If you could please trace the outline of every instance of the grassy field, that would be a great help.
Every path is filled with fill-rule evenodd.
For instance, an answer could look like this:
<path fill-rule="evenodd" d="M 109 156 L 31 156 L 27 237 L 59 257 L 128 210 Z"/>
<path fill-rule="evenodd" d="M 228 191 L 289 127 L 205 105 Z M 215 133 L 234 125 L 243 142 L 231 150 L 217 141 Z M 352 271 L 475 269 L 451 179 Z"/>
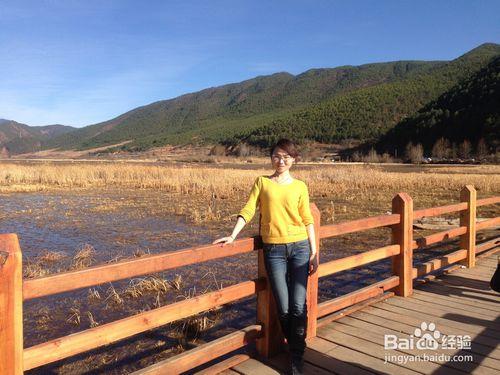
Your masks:
<path fill-rule="evenodd" d="M 164 165 L 128 163 L 93 163 L 89 162 L 69 163 L 46 163 L 25 164 L 2 162 L 0 166 L 0 193 L 27 192 L 40 192 L 57 190 L 76 191 L 84 189 L 138 189 L 155 190 L 189 198 L 190 205 L 183 207 L 182 202 L 169 210 L 173 213 L 189 216 L 194 222 L 204 222 L 224 220 L 231 217 L 245 201 L 253 182 L 258 175 L 273 173 L 266 164 L 252 165 L 252 169 L 244 169 L 231 166 L 211 166 L 195 164 Z M 319 206 L 327 221 L 336 220 L 331 214 L 335 211 L 343 220 L 378 212 L 390 206 L 390 201 L 395 194 L 402 191 L 409 193 L 415 201 L 415 207 L 423 207 L 457 200 L 459 191 L 465 184 L 473 184 L 478 191 L 478 197 L 484 197 L 500 193 L 500 166 L 493 165 L 477 166 L 426 166 L 370 164 L 358 165 L 305 164 L 294 166 L 291 171 L 293 176 L 306 182 L 312 200 Z"/>

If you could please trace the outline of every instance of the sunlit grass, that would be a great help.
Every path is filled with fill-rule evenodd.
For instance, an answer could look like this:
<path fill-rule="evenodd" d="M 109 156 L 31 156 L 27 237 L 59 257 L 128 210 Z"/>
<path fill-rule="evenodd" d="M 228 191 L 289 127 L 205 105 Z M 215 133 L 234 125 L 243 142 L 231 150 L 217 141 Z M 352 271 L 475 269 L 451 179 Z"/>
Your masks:
<path fill-rule="evenodd" d="M 219 197 L 240 196 L 242 191 L 247 192 L 257 175 L 269 173 L 270 169 L 247 170 L 231 168 L 215 168 L 207 166 L 181 167 L 167 166 L 152 166 L 131 164 L 97 164 L 86 163 L 59 165 L 52 164 L 26 165 L 4 162 L 0 166 L 0 187 L 2 192 L 15 191 L 35 191 L 58 188 L 123 187 L 145 189 L 158 189 L 188 195 L 192 194 Z M 399 189 L 459 188 L 465 184 L 472 183 L 479 189 L 485 192 L 500 191 L 500 166 L 493 165 L 466 167 L 459 166 L 422 168 L 421 172 L 389 172 L 377 165 L 340 165 L 335 167 L 319 165 L 315 168 L 306 170 L 292 170 L 295 177 L 306 181 L 312 195 L 343 194 L 352 189 L 357 189 L 368 193 L 372 190 Z"/>

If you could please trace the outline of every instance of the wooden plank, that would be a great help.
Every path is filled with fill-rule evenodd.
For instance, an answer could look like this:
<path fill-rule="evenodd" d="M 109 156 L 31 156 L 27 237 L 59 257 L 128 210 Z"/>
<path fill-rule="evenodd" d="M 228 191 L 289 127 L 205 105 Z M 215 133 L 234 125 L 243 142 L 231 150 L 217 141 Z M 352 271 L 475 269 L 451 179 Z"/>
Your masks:
<path fill-rule="evenodd" d="M 318 327 L 325 325 L 331 322 L 339 319 L 354 312 L 381 301 L 390 297 L 394 296 L 394 292 L 387 292 L 382 295 L 370 298 L 366 300 L 353 305 L 326 316 L 318 320 Z"/>
<path fill-rule="evenodd" d="M 332 237 L 341 235 L 351 233 L 397 224 L 399 223 L 399 215 L 390 214 L 392 215 L 383 215 L 345 222 L 343 223 L 326 225 L 320 227 L 320 239 Z"/>
<path fill-rule="evenodd" d="M 333 342 L 343 342 L 345 346 L 350 348 L 381 359 L 389 358 L 393 355 L 398 356 L 403 355 L 407 355 L 412 357 L 426 354 L 431 356 L 445 351 L 417 350 L 393 350 L 384 348 L 384 334 L 394 334 L 399 337 L 403 336 L 392 330 L 385 330 L 383 334 L 376 334 L 357 327 L 342 324 L 342 320 L 327 326 L 321 330 L 320 336 Z M 406 363 L 397 365 L 417 372 L 430 374 L 437 370 L 441 369 L 443 363 L 427 361 L 409 361 Z M 463 372 L 449 367 L 446 374 L 463 375 Z M 460 362 L 457 366 L 461 366 Z"/>
<path fill-rule="evenodd" d="M 475 267 L 469 270 L 471 272 L 465 272 L 465 270 L 461 270 L 461 274 L 475 276 L 483 277 L 484 278 L 491 277 L 497 268 L 495 267 L 483 265 L 476 265 Z"/>
<path fill-rule="evenodd" d="M 500 225 L 500 217 L 497 217 L 493 218 L 479 222 L 476 224 L 476 228 L 477 230 L 481 230 L 492 227 Z"/>
<path fill-rule="evenodd" d="M 500 252 L 500 247 L 497 249 L 493 249 L 493 250 L 489 256 L 485 256 L 484 254 L 481 254 L 481 261 L 485 263 L 497 263 L 500 256 L 500 254 L 496 254 Z"/>
<path fill-rule="evenodd" d="M 453 298 L 465 301 L 463 302 L 473 303 L 482 308 L 487 308 L 496 311 L 498 310 L 498 303 L 489 300 L 487 301 L 482 298 L 480 294 L 476 295 L 472 292 L 466 290 L 460 289 L 453 285 L 444 283 L 440 283 L 438 286 L 429 284 L 421 285 L 420 290 L 424 290 L 429 292 L 438 294 L 442 294 L 448 297 Z"/>
<path fill-rule="evenodd" d="M 325 369 L 317 365 L 315 361 L 310 359 L 312 358 L 310 353 L 315 352 L 307 348 L 306 347 L 304 355 L 304 374 L 319 375 L 329 375 L 334 372 L 330 369 Z M 280 353 L 280 354 L 271 358 L 266 360 L 266 364 L 270 365 L 274 368 L 280 371 L 280 373 L 286 374 L 290 373 L 290 361 L 288 353 Z"/>
<path fill-rule="evenodd" d="M 23 374 L 23 308 L 22 285 L 22 255 L 17 235 L 15 234 L 0 234 L 0 374 L 17 375 Z"/>
<path fill-rule="evenodd" d="M 491 293 L 489 284 L 491 279 L 487 277 L 482 277 L 478 280 L 479 276 L 475 276 L 468 274 L 460 275 L 462 274 L 455 274 L 457 275 L 444 276 L 439 279 L 439 283 L 442 284 L 453 285 L 454 287 L 473 290 L 476 292 L 483 292 L 488 291 L 488 293 L 483 293 L 486 295 L 495 295 L 495 293 Z"/>
<path fill-rule="evenodd" d="M 419 302 L 418 300 L 410 299 L 411 298 L 400 299 L 396 296 L 385 301 L 388 305 L 389 304 L 417 312 L 427 313 L 429 319 L 436 317 L 440 318 L 448 316 L 451 313 L 461 313 L 459 312 L 445 308 L 441 308 L 436 304 Z M 498 332 L 500 338 L 500 324 L 497 322 L 491 321 L 489 316 L 479 315 L 468 313 L 460 314 L 463 316 L 468 317 L 472 320 L 474 319 L 483 321 L 480 326 L 481 328 L 486 327 L 490 330 Z"/>
<path fill-rule="evenodd" d="M 234 370 L 241 374 L 246 375 L 253 375 L 257 374 L 262 375 L 279 375 L 280 373 L 271 367 L 264 364 L 254 359 L 250 359 L 237 365 L 233 367 L 233 371 Z"/>
<path fill-rule="evenodd" d="M 382 295 L 385 290 L 389 290 L 395 287 L 399 284 L 399 279 L 396 275 L 371 285 L 349 293 L 331 300 L 323 302 L 318 305 L 318 316 L 323 317 L 328 314 L 335 312 L 369 299 Z"/>
<path fill-rule="evenodd" d="M 319 277 L 323 277 L 329 275 L 367 264 L 399 254 L 400 252 L 400 244 L 394 244 L 372 250 L 339 259 L 334 260 L 324 263 L 319 266 Z"/>
<path fill-rule="evenodd" d="M 422 295 L 427 296 L 430 298 L 435 298 L 440 301 L 449 301 L 454 304 L 460 305 L 467 309 L 473 307 L 485 312 L 489 314 L 498 314 L 498 309 L 494 307 L 478 304 L 476 300 L 472 299 L 464 298 L 458 296 L 450 295 L 443 293 L 440 294 L 430 288 L 421 289 L 419 288 L 414 289 L 415 294 L 419 296 Z"/>
<path fill-rule="evenodd" d="M 258 279 L 241 283 L 216 291 L 148 311 L 70 335 L 33 346 L 24 350 L 24 371 L 96 348 L 166 324 L 210 309 L 254 294 L 263 289 L 265 284 L 263 280 Z"/>
<path fill-rule="evenodd" d="M 416 319 L 420 319 L 420 321 L 428 321 L 432 318 L 434 323 L 438 325 L 445 325 L 461 332 L 467 332 L 470 334 L 480 334 L 489 337 L 495 337 L 495 333 L 493 333 L 488 329 L 479 324 L 467 323 L 444 317 L 429 316 L 429 314 L 407 308 L 402 307 L 387 303 L 381 303 L 373 306 L 373 307 L 379 309 L 395 314 L 402 314 Z M 453 314 L 459 316 L 464 317 L 464 316 L 457 314 Z M 466 316 L 465 316 L 465 318 L 471 318 Z M 448 314 L 452 316 L 452 313 Z"/>
<path fill-rule="evenodd" d="M 450 287 L 455 293 L 466 296 L 470 296 L 474 298 L 480 302 L 492 306 L 498 306 L 499 298 L 495 292 L 474 289 L 470 287 L 463 285 L 463 282 L 451 279 L 439 279 L 439 283 L 438 281 L 434 282 L 440 286 Z"/>
<path fill-rule="evenodd" d="M 363 332 L 367 333 L 369 338 L 369 334 L 376 334 L 382 338 L 384 334 L 392 332 L 401 334 L 412 335 L 415 333 L 415 328 L 419 327 L 403 323 L 396 322 L 374 315 L 360 311 L 355 315 L 347 316 L 337 323 L 346 325 L 350 327 L 358 327 Z M 476 353 L 485 356 L 497 359 L 500 359 L 500 348 L 494 348 L 490 346 L 482 344 L 476 341 L 476 338 L 472 338 L 472 342 L 471 353 Z M 444 331 L 439 327 L 439 331 L 443 334 L 456 334 L 451 331 Z M 402 351 L 404 349 L 397 349 Z M 392 325 L 391 323 L 396 323 Z"/>
<path fill-rule="evenodd" d="M 495 268 L 498 262 L 496 258 L 495 260 L 495 256 L 491 256 L 490 258 L 478 258 L 476 261 L 476 265 L 479 266 Z"/>
<path fill-rule="evenodd" d="M 255 340 L 261 333 L 263 328 L 259 325 L 254 325 L 227 335 L 208 343 L 199 346 L 193 349 L 184 352 L 175 356 L 159 362 L 133 373 L 135 375 L 147 375 L 178 374 L 185 372 L 219 357 L 230 352 L 240 348 Z M 227 369 L 227 366 L 221 370 Z"/>
<path fill-rule="evenodd" d="M 478 207 L 481 206 L 493 204 L 498 203 L 500 203 L 500 196 L 492 196 L 494 197 L 490 197 L 477 200 L 477 204 L 476 204 Z"/>
<path fill-rule="evenodd" d="M 415 210 L 413 215 L 414 219 L 419 219 L 425 217 L 439 216 L 447 213 L 456 212 L 467 209 L 467 203 L 457 203 L 459 204 L 454 204 L 436 207 L 426 208 L 428 209 Z"/>
<path fill-rule="evenodd" d="M 433 244 L 456 237 L 463 234 L 467 233 L 467 227 L 463 226 L 464 227 L 459 227 L 443 231 L 419 238 L 413 241 L 413 249 L 417 249 L 421 250 L 421 249 Z"/>
<path fill-rule="evenodd" d="M 334 356 L 330 356 L 325 354 L 338 346 L 338 345 L 318 337 L 317 337 L 308 343 L 308 349 L 306 349 L 305 357 L 307 361 L 314 363 L 318 366 L 327 370 L 340 374 L 367 375 L 376 373 L 362 365 L 358 366 L 350 361 L 344 361 L 340 360 Z"/>
<path fill-rule="evenodd" d="M 476 244 L 476 255 L 487 251 L 488 250 L 493 249 L 496 247 L 500 246 L 500 240 L 497 238 L 495 238 L 495 239 L 478 244 Z M 476 230 L 478 230 L 477 227 L 476 225 Z"/>
<path fill-rule="evenodd" d="M 484 263 L 476 263 L 475 267 L 469 270 L 471 274 L 479 273 L 479 271 L 482 271 L 484 275 L 485 274 L 490 274 L 490 272 L 494 272 L 495 268 L 496 270 L 496 264 L 495 266 L 486 264 Z M 467 273 L 465 269 L 462 270 L 463 273 Z"/>
<path fill-rule="evenodd" d="M 392 363 L 384 363 L 384 360 L 380 358 L 376 358 L 372 356 L 356 350 L 351 349 L 345 346 L 338 345 L 338 346 L 327 352 L 326 354 L 330 356 L 346 362 L 350 362 L 360 367 L 371 370 L 371 371 L 394 374 L 420 374 L 418 372 L 398 366 Z"/>
<path fill-rule="evenodd" d="M 484 272 L 480 270 L 475 270 L 476 266 L 473 270 L 477 272 L 469 272 L 465 273 L 460 270 L 451 274 L 445 275 L 440 278 L 441 280 L 446 281 L 450 280 L 457 281 L 461 285 L 468 287 L 476 287 L 481 290 L 489 290 L 489 283 L 492 276 L 493 272 L 489 275 Z"/>
<path fill-rule="evenodd" d="M 461 322 L 448 318 L 434 316 L 432 320 L 437 326 L 445 325 L 451 327 L 455 328 L 460 334 L 467 332 L 473 334 L 481 334 L 493 338 L 498 337 L 495 332 L 491 333 L 489 328 L 487 329 L 481 325 Z M 426 313 L 424 313 L 406 308 L 404 308 L 387 303 L 385 302 L 377 304 L 377 308 L 383 309 L 397 314 L 401 314 L 419 319 L 426 322 L 430 320 L 430 316 Z"/>
<path fill-rule="evenodd" d="M 239 375 L 239 373 L 231 369 L 226 369 L 228 370 L 225 370 L 219 373 L 221 375 Z"/>
<path fill-rule="evenodd" d="M 318 313 L 318 289 L 319 269 L 316 269 L 313 273 L 309 274 L 306 294 L 307 314 L 307 321 L 306 334 L 308 339 L 316 336 Z M 314 238 L 317 251 L 316 258 L 316 265 L 319 265 L 320 253 L 320 236 L 319 232 L 321 224 L 320 212 L 316 205 L 312 203 L 310 208 L 314 221 L 314 230 L 315 238 Z"/>
<path fill-rule="evenodd" d="M 320 337 L 348 348 L 360 352 L 370 355 L 373 357 L 385 360 L 386 356 L 403 354 L 402 352 L 394 350 L 385 349 L 383 345 L 383 336 L 381 336 L 382 346 L 379 342 L 375 343 L 371 341 L 365 336 L 360 337 L 349 333 L 354 331 L 353 327 L 348 327 L 348 329 L 342 329 L 342 325 L 340 321 L 331 324 L 331 325 L 323 327 L 318 333 Z M 421 363 L 410 361 L 404 364 L 394 364 L 404 369 L 412 370 L 420 373 L 425 367 Z M 427 364 L 428 369 L 436 368 L 436 365 L 430 366 Z M 411 353 L 412 356 L 419 353 Z"/>
<path fill-rule="evenodd" d="M 427 273 L 435 271 L 447 266 L 451 265 L 461 260 L 465 259 L 467 255 L 467 250 L 461 249 L 448 254 L 441 257 L 435 258 L 429 261 L 417 264 L 414 269 L 416 269 L 416 273 L 414 277 L 426 275 Z"/>
<path fill-rule="evenodd" d="M 104 265 L 97 266 L 75 271 L 66 272 L 35 279 L 26 280 L 23 285 L 23 296 L 24 300 L 40 297 L 115 281 L 147 274 L 155 273 L 184 266 L 234 255 L 248 253 L 262 246 L 260 236 L 243 239 L 224 246 L 219 244 L 194 247 L 182 250 L 154 255 L 148 255 L 137 258 Z"/>
<path fill-rule="evenodd" d="M 470 350 L 466 350 L 468 354 L 473 354 L 473 362 L 449 362 L 444 363 L 434 358 L 440 354 L 452 355 L 459 354 L 464 354 L 464 350 L 458 349 L 452 350 L 439 348 L 435 350 L 425 349 L 410 349 L 384 350 L 384 335 L 391 334 L 401 338 L 409 338 L 409 336 L 414 334 L 414 329 L 409 332 L 400 332 L 394 329 L 383 328 L 371 323 L 364 322 L 353 318 L 349 318 L 335 323 L 330 326 L 326 327 L 332 331 L 339 331 L 347 335 L 355 336 L 356 338 L 366 340 L 383 350 L 380 357 L 384 358 L 386 354 L 393 355 L 408 354 L 414 356 L 419 356 L 426 355 L 433 356 L 434 360 L 432 361 L 409 362 L 408 367 L 419 372 L 419 368 L 427 373 L 432 373 L 443 365 L 447 367 L 446 373 L 461 373 L 464 371 L 471 373 L 478 365 L 494 369 L 499 367 L 500 363 L 497 359 L 488 358 L 490 348 L 484 347 L 486 355 L 478 353 L 476 347 L 474 351 Z M 347 336 L 342 336 L 344 340 L 352 345 L 354 341 Z M 364 347 L 361 342 L 357 347 Z M 374 355 L 380 352 L 374 351 Z M 417 369 L 413 365 L 419 366 Z M 484 371 L 492 371 L 488 369 Z"/>
<path fill-rule="evenodd" d="M 467 257 L 463 263 L 469 268 L 475 267 L 475 252 L 476 230 L 476 203 L 477 195 L 476 190 L 473 185 L 465 185 L 460 192 L 460 201 L 467 203 L 467 209 L 460 212 L 460 226 L 466 226 L 467 230 L 466 234 L 460 236 L 460 248 L 467 250 Z"/>
<path fill-rule="evenodd" d="M 422 321 L 428 321 L 428 319 L 424 320 L 408 315 L 403 315 L 399 312 L 396 313 L 392 311 L 382 309 L 372 305 L 372 307 L 365 309 L 361 312 L 357 312 L 351 315 L 353 317 L 357 319 L 366 320 L 370 322 L 375 321 L 371 316 L 369 320 L 363 317 L 360 313 L 374 315 L 380 318 L 379 325 L 387 328 L 394 329 L 398 328 L 399 329 L 404 330 L 401 324 L 411 325 L 413 330 L 418 327 L 419 327 Z M 494 348 L 498 345 L 498 340 L 481 334 L 475 334 L 473 340 L 476 342 L 489 347 Z M 449 335 L 466 334 L 472 334 L 461 330 L 456 327 L 451 327 L 442 322 L 438 324 L 438 329 L 442 332 Z"/>
<path fill-rule="evenodd" d="M 494 249 L 492 250 L 490 255 L 486 257 L 484 254 L 481 254 L 481 258 L 484 263 L 498 262 L 498 258 L 500 257 L 500 246 L 496 249 Z"/>
<path fill-rule="evenodd" d="M 489 289 L 489 283 L 493 273 L 489 274 L 482 270 L 478 270 L 476 267 L 473 269 L 467 269 L 468 272 L 463 272 L 466 270 L 459 270 L 450 274 L 442 276 L 440 279 L 444 281 L 451 280 L 458 281 L 461 285 L 471 287 L 475 286 L 482 290 Z"/>
<path fill-rule="evenodd" d="M 203 370 L 197 372 L 193 375 L 216 375 L 222 373 L 227 370 L 229 370 L 233 373 L 237 373 L 230 369 L 230 368 L 239 364 L 240 363 L 250 359 L 250 356 L 246 354 L 237 354 L 233 356 L 215 364 Z"/>
<path fill-rule="evenodd" d="M 413 207 L 413 199 L 406 193 L 399 193 L 392 200 L 392 213 L 400 215 L 400 222 L 392 227 L 392 243 L 400 245 L 400 253 L 392 257 L 392 268 L 393 274 L 399 277 L 399 285 L 394 289 L 395 295 L 408 296 L 412 294 L 413 284 Z"/>
<path fill-rule="evenodd" d="M 474 305 L 468 305 L 461 302 L 450 300 L 445 299 L 438 295 L 429 293 L 426 294 L 421 291 L 414 289 L 414 293 L 412 296 L 412 300 L 426 303 L 428 305 L 435 305 L 443 309 L 447 309 L 450 311 L 460 311 L 467 312 L 476 316 L 482 316 L 486 318 L 494 319 L 499 316 L 498 312 L 491 310 L 483 309 Z"/>

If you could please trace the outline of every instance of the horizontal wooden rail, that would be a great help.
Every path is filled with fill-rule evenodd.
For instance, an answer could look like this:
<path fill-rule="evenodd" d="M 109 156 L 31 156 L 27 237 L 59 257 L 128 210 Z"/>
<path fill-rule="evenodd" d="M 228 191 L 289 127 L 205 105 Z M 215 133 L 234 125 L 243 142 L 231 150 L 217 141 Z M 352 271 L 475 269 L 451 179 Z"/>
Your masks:
<path fill-rule="evenodd" d="M 390 257 L 399 254 L 400 250 L 400 245 L 396 244 L 386 246 L 354 255 L 330 261 L 319 265 L 318 272 L 318 276 L 322 277 L 342 271 L 367 264 L 372 262 Z"/>
<path fill-rule="evenodd" d="M 399 284 L 399 276 L 393 276 L 386 279 L 347 294 L 325 302 L 318 304 L 318 317 L 321 317 L 363 301 L 382 294 L 386 291 L 395 287 Z"/>
<path fill-rule="evenodd" d="M 218 375 L 222 373 L 226 370 L 230 369 L 235 366 L 239 365 L 239 364 L 248 360 L 251 358 L 248 354 L 236 354 L 232 356 L 213 365 L 207 368 L 197 372 L 193 375 Z"/>
<path fill-rule="evenodd" d="M 175 374 L 183 373 L 210 361 L 240 348 L 260 337 L 262 330 L 262 326 L 258 325 L 254 325 L 227 335 L 203 345 L 162 361 L 133 373 L 133 375 L 152 375 Z"/>
<path fill-rule="evenodd" d="M 39 278 L 25 280 L 23 284 L 23 299 L 26 300 L 92 286 L 143 275 L 154 273 L 216 259 L 251 252 L 263 246 L 259 236 L 243 239 L 221 247 L 220 244 L 197 247 L 155 255 L 148 255 L 133 259 L 124 260 L 119 262 L 97 266 L 75 271 L 66 272 Z"/>
<path fill-rule="evenodd" d="M 428 209 L 415 210 L 413 216 L 413 220 L 418 219 L 424 217 L 429 217 L 438 216 L 443 214 L 462 211 L 467 209 L 467 202 L 462 202 L 464 203 L 459 203 L 455 204 L 436 207 L 426 208 Z"/>
<path fill-rule="evenodd" d="M 423 237 L 417 239 L 413 241 L 413 249 L 421 249 L 433 244 L 459 236 L 467 233 L 467 226 L 463 226 L 455 228 L 448 230 L 439 232 Z"/>
<path fill-rule="evenodd" d="M 321 226 L 319 232 L 321 238 L 325 238 L 351 233 L 382 227 L 398 224 L 400 219 L 400 215 L 394 214 L 388 215 L 383 215 L 350 221 L 344 223 Z"/>
<path fill-rule="evenodd" d="M 118 341 L 123 339 L 166 324 L 181 319 L 203 312 L 215 307 L 253 295 L 265 288 L 266 284 L 264 279 L 258 279 L 241 283 L 199 296 L 158 308 L 96 327 L 37 345 L 24 350 L 24 371 L 46 364 Z"/>
<path fill-rule="evenodd" d="M 498 225 L 500 225 L 500 216 L 498 217 L 497 217 L 486 220 L 479 222 L 476 223 L 476 231 L 478 230 L 485 229 Z"/>
<path fill-rule="evenodd" d="M 479 199 L 476 201 L 476 206 L 481 206 L 493 204 L 500 203 L 500 196 L 496 196 L 492 197 Z"/>
<path fill-rule="evenodd" d="M 458 262 L 467 258 L 467 250 L 463 249 L 458 250 L 438 258 L 433 259 L 429 261 L 416 265 L 416 267 L 413 267 L 413 278 L 421 277 L 429 273 Z"/>
<path fill-rule="evenodd" d="M 481 244 L 476 245 L 476 254 L 478 254 L 494 248 L 498 246 L 500 246 L 500 238 L 495 238 L 495 239 L 481 243 Z"/>

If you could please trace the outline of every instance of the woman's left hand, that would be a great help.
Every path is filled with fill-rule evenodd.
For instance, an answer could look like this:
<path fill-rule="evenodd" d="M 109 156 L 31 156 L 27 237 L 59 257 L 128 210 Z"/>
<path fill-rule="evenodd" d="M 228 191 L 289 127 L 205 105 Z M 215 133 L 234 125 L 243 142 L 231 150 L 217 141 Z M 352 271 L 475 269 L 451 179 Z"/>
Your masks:
<path fill-rule="evenodd" d="M 318 268 L 318 260 L 317 253 L 315 252 L 313 253 L 311 253 L 310 260 L 309 264 L 310 264 L 309 270 L 309 274 L 312 274 L 316 272 Z"/>

